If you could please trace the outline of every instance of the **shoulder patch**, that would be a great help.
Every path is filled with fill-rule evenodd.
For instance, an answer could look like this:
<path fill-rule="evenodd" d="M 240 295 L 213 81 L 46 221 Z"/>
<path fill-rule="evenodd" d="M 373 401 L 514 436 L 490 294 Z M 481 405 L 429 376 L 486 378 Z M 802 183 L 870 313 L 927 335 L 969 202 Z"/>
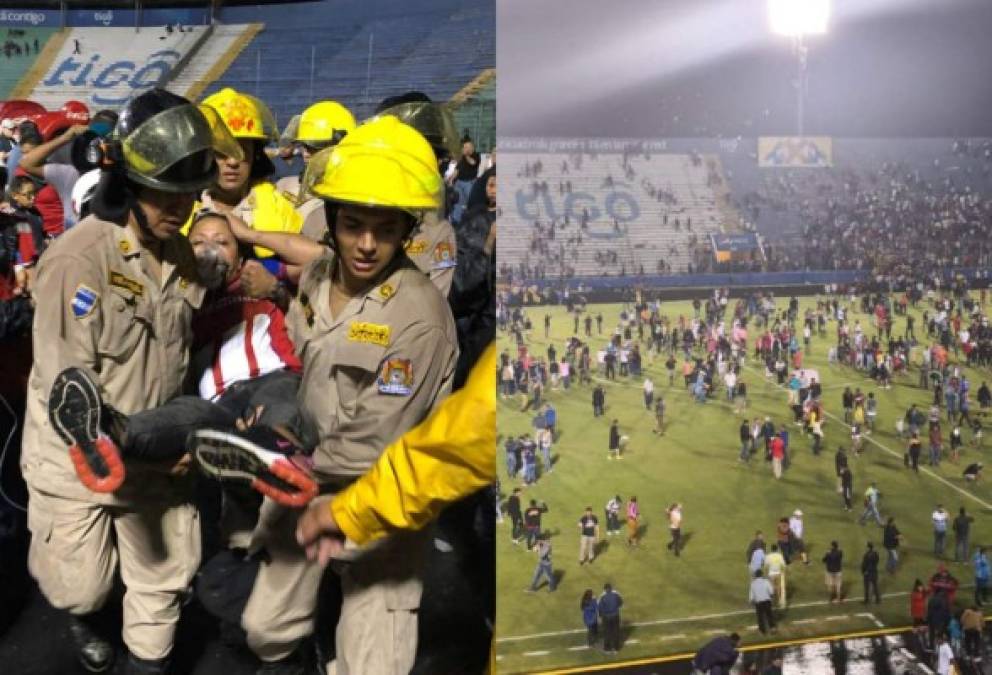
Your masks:
<path fill-rule="evenodd" d="M 381 394 L 405 396 L 409 396 L 412 392 L 413 382 L 413 373 L 411 361 L 407 359 L 392 358 L 387 360 L 383 365 L 378 380 L 378 389 Z"/>
<path fill-rule="evenodd" d="M 450 268 L 456 266 L 456 262 L 451 244 L 447 242 L 441 242 L 436 245 L 433 253 L 434 263 L 433 268 L 440 269 Z"/>
<path fill-rule="evenodd" d="M 410 256 L 421 255 L 427 250 L 427 242 L 422 239 L 415 239 L 408 242 L 405 248 L 406 253 Z"/>
<path fill-rule="evenodd" d="M 301 291 L 298 298 L 301 307 L 303 311 L 305 320 L 308 326 L 312 328 L 315 320 L 314 315 L 314 311 L 312 307 L 307 293 Z"/>
<path fill-rule="evenodd" d="M 73 313 L 78 320 L 89 315 L 95 307 L 98 297 L 98 293 L 84 284 L 80 284 L 75 291 L 71 304 Z"/>
<path fill-rule="evenodd" d="M 118 272 L 111 271 L 109 275 L 109 282 L 111 286 L 115 286 L 129 291 L 138 296 L 144 296 L 144 285 L 136 280 Z"/>
<path fill-rule="evenodd" d="M 390 344 L 390 327 L 386 325 L 361 322 L 352 322 L 349 327 L 348 336 L 349 341 L 370 343 L 386 347 Z"/>

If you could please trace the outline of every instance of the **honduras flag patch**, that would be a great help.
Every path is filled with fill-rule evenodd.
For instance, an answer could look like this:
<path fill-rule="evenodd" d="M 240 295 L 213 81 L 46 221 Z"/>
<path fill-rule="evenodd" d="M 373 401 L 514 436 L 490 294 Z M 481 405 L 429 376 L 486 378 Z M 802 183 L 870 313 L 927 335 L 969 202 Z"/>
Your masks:
<path fill-rule="evenodd" d="M 78 320 L 89 315 L 95 306 L 98 296 L 97 292 L 82 284 L 77 287 L 71 303 L 73 313 Z"/>

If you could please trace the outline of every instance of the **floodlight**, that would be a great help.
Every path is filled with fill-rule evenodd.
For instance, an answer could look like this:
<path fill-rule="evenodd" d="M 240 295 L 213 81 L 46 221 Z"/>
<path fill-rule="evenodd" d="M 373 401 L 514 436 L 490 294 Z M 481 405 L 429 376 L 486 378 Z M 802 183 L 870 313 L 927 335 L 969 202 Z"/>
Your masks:
<path fill-rule="evenodd" d="M 768 0 L 768 8 L 770 27 L 773 33 L 794 37 L 800 37 L 804 35 L 821 34 L 827 31 L 829 12 L 829 0 Z"/>

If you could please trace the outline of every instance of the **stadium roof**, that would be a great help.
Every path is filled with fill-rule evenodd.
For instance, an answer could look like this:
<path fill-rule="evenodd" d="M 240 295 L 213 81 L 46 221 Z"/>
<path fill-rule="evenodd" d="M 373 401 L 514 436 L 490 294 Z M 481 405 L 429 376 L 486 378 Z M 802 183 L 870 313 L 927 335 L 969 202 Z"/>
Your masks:
<path fill-rule="evenodd" d="M 635 0 L 608 4 L 600 0 L 499 0 L 497 44 L 500 75 L 498 126 L 500 135 L 661 137 L 789 135 L 796 133 L 796 60 L 788 39 L 770 33 L 764 0 Z M 992 2 L 981 0 L 835 0 L 827 35 L 809 37 L 808 88 L 805 117 L 806 134 L 862 137 L 909 136 L 992 136 L 992 81 L 987 72 L 992 59 Z"/>

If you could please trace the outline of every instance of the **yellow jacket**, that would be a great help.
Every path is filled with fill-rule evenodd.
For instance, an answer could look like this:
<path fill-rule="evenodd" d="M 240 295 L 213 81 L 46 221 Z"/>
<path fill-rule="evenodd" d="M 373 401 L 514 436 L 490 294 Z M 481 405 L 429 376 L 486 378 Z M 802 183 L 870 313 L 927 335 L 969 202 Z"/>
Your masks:
<path fill-rule="evenodd" d="M 496 411 L 496 346 L 492 342 L 472 370 L 464 387 L 445 400 L 430 417 L 387 447 L 377 462 L 363 477 L 335 496 L 330 507 L 343 534 L 360 545 L 396 530 L 419 529 L 435 518 L 446 505 L 495 481 Z"/>

